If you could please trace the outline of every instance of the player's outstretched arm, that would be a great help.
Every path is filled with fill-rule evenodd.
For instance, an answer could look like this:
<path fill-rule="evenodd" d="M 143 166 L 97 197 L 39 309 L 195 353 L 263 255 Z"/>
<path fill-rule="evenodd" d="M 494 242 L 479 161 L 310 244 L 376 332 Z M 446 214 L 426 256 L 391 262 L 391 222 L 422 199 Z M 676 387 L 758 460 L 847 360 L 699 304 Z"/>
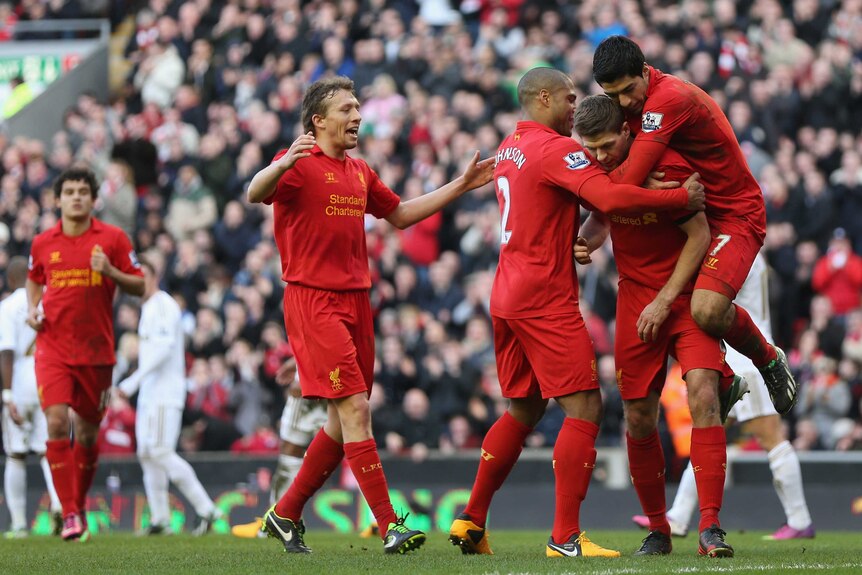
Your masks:
<path fill-rule="evenodd" d="M 605 241 L 609 234 L 610 228 L 609 222 L 605 216 L 599 212 L 591 212 L 581 229 L 573 248 L 575 260 L 578 264 L 586 265 L 592 262 L 590 254 L 601 246 Z"/>
<path fill-rule="evenodd" d="M 700 176 L 694 175 L 686 181 L 682 188 L 663 190 L 650 190 L 627 184 L 614 184 L 606 174 L 598 172 L 579 186 L 578 195 L 601 212 L 608 213 L 619 211 L 688 209 L 695 212 L 704 209 L 705 199 L 703 187 L 698 180 Z"/>
<path fill-rule="evenodd" d="M 260 203 L 270 197 L 275 191 L 279 180 L 284 173 L 295 165 L 298 160 L 310 156 L 310 151 L 314 146 L 316 142 L 312 131 L 298 137 L 291 145 L 285 154 L 255 174 L 249 185 L 247 195 L 249 203 Z"/>
<path fill-rule="evenodd" d="M 635 139 L 631 146 L 627 159 L 610 173 L 611 180 L 617 183 L 640 185 L 646 181 L 653 169 L 664 153 L 669 143 L 660 138 L 646 140 L 640 133 Z"/>
<path fill-rule="evenodd" d="M 660 327 L 669 315 L 672 304 L 698 270 L 711 242 L 711 236 L 706 217 L 703 212 L 698 212 L 679 226 L 686 234 L 687 238 L 670 278 L 654 299 L 642 312 L 637 323 L 638 335 L 641 340 L 647 342 L 654 341 L 657 337 Z"/>
<path fill-rule="evenodd" d="M 491 157 L 480 161 L 480 154 L 477 150 L 461 176 L 432 192 L 399 204 L 385 219 L 400 229 L 404 229 L 432 215 L 468 191 L 483 186 L 492 180 L 495 158 Z"/>

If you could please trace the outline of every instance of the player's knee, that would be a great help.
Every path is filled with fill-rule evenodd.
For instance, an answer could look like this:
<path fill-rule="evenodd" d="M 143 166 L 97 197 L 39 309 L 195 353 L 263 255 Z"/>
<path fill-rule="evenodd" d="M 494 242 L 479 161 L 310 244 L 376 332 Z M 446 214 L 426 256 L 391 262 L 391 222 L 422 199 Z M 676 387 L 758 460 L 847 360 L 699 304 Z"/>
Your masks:
<path fill-rule="evenodd" d="M 68 438 L 70 434 L 70 423 L 67 413 L 54 412 L 46 414 L 46 420 L 49 438 L 53 440 Z"/>
<path fill-rule="evenodd" d="M 693 422 L 696 426 L 700 427 L 714 424 L 718 420 L 719 414 L 719 405 L 716 382 L 706 377 L 694 378 L 696 377 L 687 377 L 688 396 L 689 406 Z"/>
<path fill-rule="evenodd" d="M 166 464 L 172 457 L 175 451 L 169 448 L 165 447 L 160 447 L 149 450 L 149 457 L 154 461 L 162 464 Z"/>
<path fill-rule="evenodd" d="M 705 332 L 714 337 L 722 337 L 729 329 L 732 318 L 728 318 L 728 311 L 729 301 L 724 298 L 701 297 L 697 298 L 692 297 L 691 310 L 692 317 L 697 325 Z"/>
<path fill-rule="evenodd" d="M 654 418 L 641 411 L 634 411 L 630 410 L 626 412 L 626 425 L 629 435 L 635 439 L 642 439 L 652 434 L 656 428 L 656 423 Z"/>
<path fill-rule="evenodd" d="M 714 337 L 720 337 L 723 333 L 720 313 L 715 308 L 707 306 L 692 308 L 692 316 L 696 324 L 704 331 Z"/>
<path fill-rule="evenodd" d="M 94 429 L 80 429 L 76 425 L 75 434 L 75 441 L 80 443 L 83 447 L 91 447 L 96 444 L 98 436 L 98 428 Z"/>
<path fill-rule="evenodd" d="M 780 415 L 771 415 L 770 416 L 760 417 L 750 420 L 743 429 L 753 434 L 757 439 L 760 444 L 766 451 L 770 451 L 775 447 L 786 439 L 785 435 L 785 431 L 781 423 Z"/>
<path fill-rule="evenodd" d="M 657 424 L 657 412 L 649 403 L 640 401 L 631 401 L 624 404 L 624 412 L 627 430 L 629 435 L 635 439 L 642 439 L 648 437 L 655 431 Z"/>
<path fill-rule="evenodd" d="M 508 410 L 509 414 L 517 421 L 531 428 L 535 427 L 544 415 L 548 401 L 538 396 L 534 397 L 522 398 L 516 398 L 511 400 Z"/>
<path fill-rule="evenodd" d="M 596 389 L 576 393 L 572 397 L 573 401 L 571 406 L 563 406 L 567 416 L 587 421 L 594 424 L 599 425 L 602 418 L 603 408 L 600 390 Z"/>
<path fill-rule="evenodd" d="M 344 420 L 355 420 L 369 417 L 370 407 L 367 398 L 364 394 L 356 394 L 339 400 L 338 399 L 336 404 L 339 417 L 343 424 Z"/>

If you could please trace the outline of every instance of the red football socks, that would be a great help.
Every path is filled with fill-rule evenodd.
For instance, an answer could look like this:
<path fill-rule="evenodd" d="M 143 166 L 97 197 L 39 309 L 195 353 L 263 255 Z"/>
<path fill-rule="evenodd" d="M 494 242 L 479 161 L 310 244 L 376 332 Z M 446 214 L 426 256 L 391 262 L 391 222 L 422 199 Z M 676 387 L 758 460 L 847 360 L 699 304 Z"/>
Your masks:
<path fill-rule="evenodd" d="M 629 464 L 632 480 L 643 510 L 650 523 L 649 530 L 662 532 L 669 537 L 671 533 L 666 514 L 665 471 L 665 461 L 658 433 L 655 430 L 652 434 L 642 439 L 635 439 L 626 433 Z"/>
<path fill-rule="evenodd" d="M 555 543 L 563 543 L 576 534 L 580 532 L 579 523 L 580 506 L 586 496 L 596 459 L 595 441 L 600 428 L 595 424 L 584 420 L 566 417 L 554 446 L 553 465 L 555 480 L 555 512 L 552 536 Z"/>
<path fill-rule="evenodd" d="M 56 492 L 61 503 L 63 515 L 79 512 L 76 502 L 76 485 L 77 479 L 70 439 L 65 439 L 46 440 L 46 458 L 49 463 Z"/>
<path fill-rule="evenodd" d="M 322 486 L 339 464 L 344 456 L 344 447 L 326 434 L 324 430 L 320 429 L 307 449 L 305 457 L 295 479 L 275 506 L 275 511 L 278 516 L 296 521 L 300 519 L 305 504 Z"/>
<path fill-rule="evenodd" d="M 728 344 L 741 353 L 752 360 L 755 366 L 762 367 L 777 357 L 775 350 L 766 340 L 745 309 L 733 303 L 735 310 L 734 319 L 728 331 L 724 334 L 723 338 Z"/>
<path fill-rule="evenodd" d="M 517 461 L 522 450 L 523 444 L 532 429 L 518 421 L 506 411 L 493 425 L 483 440 L 481 456 L 476 477 L 469 500 L 464 512 L 479 527 L 485 527 L 489 507 L 494 494 L 502 485 Z"/>
<path fill-rule="evenodd" d="M 385 538 L 388 525 L 396 521 L 396 515 L 393 509 L 389 495 L 387 483 L 374 439 L 358 442 L 344 443 L 344 452 L 348 463 L 359 485 L 360 490 L 369 506 L 378 524 L 381 538 Z"/>
<path fill-rule="evenodd" d="M 720 426 L 692 429 L 691 442 L 691 462 L 694 473 L 700 505 L 701 517 L 698 531 L 708 528 L 713 524 L 720 525 L 719 514 L 722 504 L 726 470 L 726 437 L 724 428 Z"/>
<path fill-rule="evenodd" d="M 79 513 L 84 514 L 86 511 L 86 498 L 98 466 L 98 457 L 99 451 L 97 442 L 89 447 L 85 447 L 79 442 L 75 442 L 72 452 L 74 459 L 77 478 L 75 485 L 75 501 Z"/>

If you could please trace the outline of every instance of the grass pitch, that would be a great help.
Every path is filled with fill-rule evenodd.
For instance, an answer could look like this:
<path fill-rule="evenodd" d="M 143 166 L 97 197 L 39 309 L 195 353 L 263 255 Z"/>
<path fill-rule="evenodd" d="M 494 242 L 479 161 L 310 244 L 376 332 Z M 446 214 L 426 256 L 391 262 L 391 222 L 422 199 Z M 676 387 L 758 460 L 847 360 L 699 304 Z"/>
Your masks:
<path fill-rule="evenodd" d="M 500 531 L 490 533 L 495 556 L 464 556 L 448 542 L 445 533 L 434 532 L 422 549 L 405 556 L 384 556 L 380 540 L 313 530 L 306 535 L 306 542 L 315 552 L 310 556 L 296 556 L 283 553 L 278 542 L 272 539 L 239 539 L 224 535 L 215 535 L 199 538 L 183 535 L 144 538 L 128 534 L 106 534 L 94 536 L 88 544 L 65 543 L 56 538 L 36 537 L 20 540 L 0 540 L 0 574 L 55 574 L 140 573 L 164 575 L 184 574 L 243 573 L 251 575 L 298 573 L 306 575 L 355 574 L 385 575 L 464 574 L 474 575 L 543 574 L 638 575 L 642 574 L 715 572 L 720 573 L 862 573 L 862 533 L 818 532 L 816 539 L 784 542 L 762 541 L 763 532 L 729 533 L 727 539 L 737 550 L 734 559 L 707 559 L 696 555 L 697 543 L 694 533 L 683 539 L 674 538 L 674 553 L 668 557 L 636 558 L 629 556 L 639 546 L 644 531 L 588 531 L 590 538 L 603 546 L 622 550 L 623 557 L 616 559 L 547 559 L 543 549 L 549 533 L 534 531 Z"/>

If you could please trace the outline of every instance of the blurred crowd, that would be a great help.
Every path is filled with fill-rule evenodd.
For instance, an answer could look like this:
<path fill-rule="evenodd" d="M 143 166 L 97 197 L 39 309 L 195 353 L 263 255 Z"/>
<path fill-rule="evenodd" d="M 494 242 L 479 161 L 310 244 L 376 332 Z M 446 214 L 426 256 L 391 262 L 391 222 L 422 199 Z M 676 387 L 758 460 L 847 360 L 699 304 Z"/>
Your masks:
<path fill-rule="evenodd" d="M 123 91 L 105 103 L 85 94 L 67 108 L 64 127 L 48 142 L 0 138 L 0 271 L 10 256 L 28 253 L 33 236 L 57 222 L 50 185 L 57 173 L 77 161 L 95 168 L 101 182 L 97 216 L 128 231 L 137 249 L 164 271 L 163 287 L 181 303 L 188 338 L 189 392 L 182 450 L 275 451 L 284 390 L 275 383 L 275 372 L 291 352 L 283 330 L 279 258 L 273 242 L 272 208 L 247 204 L 243 195 L 252 176 L 298 135 L 302 91 L 312 80 L 337 73 L 353 78 L 363 107 L 359 155 L 405 200 L 432 190 L 459 173 L 476 148 L 487 158 L 520 118 L 514 89 L 523 71 L 548 64 L 570 73 L 582 96 L 600 91 L 590 75 L 592 50 L 607 35 L 626 34 L 639 42 L 650 64 L 700 85 L 724 107 L 764 194 L 769 221 L 765 250 L 770 266 L 774 337 L 787 353 L 802 389 L 798 406 L 787 419 L 789 435 L 800 449 L 862 449 L 862 306 L 862 3 L 858 0 L 682 0 L 584 0 L 339 0 L 154 0 L 111 4 L 112 20 L 135 19 L 125 54 L 132 67 Z M 429 450 L 473 448 L 507 404 L 499 394 L 488 308 L 499 244 L 499 211 L 492 186 L 485 186 L 411 229 L 400 232 L 384 221 L 366 220 L 378 341 L 373 407 L 376 439 L 386 450 L 422 459 Z M 593 254 L 594 264 L 579 269 L 582 306 L 597 352 L 606 412 L 598 445 L 620 445 L 622 416 L 612 357 L 617 277 L 609 248 Z M 135 364 L 139 301 L 123 298 L 117 305 L 116 331 L 122 370 Z M 0 9 L 0 23 L 59 16 L 73 2 L 30 0 Z M 552 445 L 563 415 L 553 407 L 527 442 L 534 446 Z M 131 434 L 132 407 L 115 397 L 105 426 Z"/>

